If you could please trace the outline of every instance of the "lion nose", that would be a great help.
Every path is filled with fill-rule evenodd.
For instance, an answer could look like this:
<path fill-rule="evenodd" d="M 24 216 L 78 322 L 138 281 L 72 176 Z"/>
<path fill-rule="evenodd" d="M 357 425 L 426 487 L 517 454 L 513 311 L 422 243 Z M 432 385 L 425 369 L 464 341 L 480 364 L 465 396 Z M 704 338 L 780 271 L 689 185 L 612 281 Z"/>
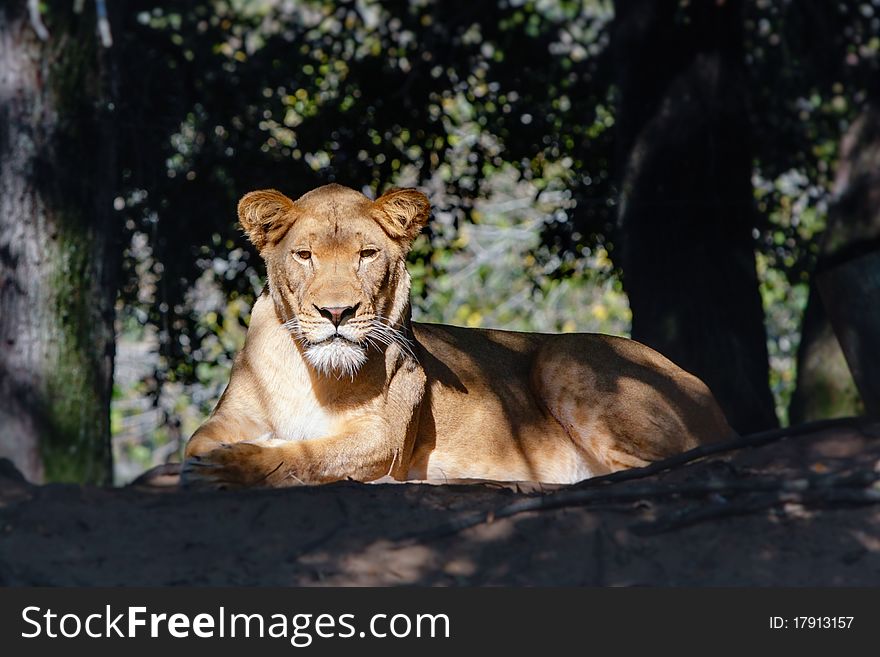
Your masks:
<path fill-rule="evenodd" d="M 337 328 L 349 319 L 354 316 L 359 304 L 355 304 L 354 306 L 344 306 L 316 307 L 319 313 L 324 317 L 332 322 Z"/>

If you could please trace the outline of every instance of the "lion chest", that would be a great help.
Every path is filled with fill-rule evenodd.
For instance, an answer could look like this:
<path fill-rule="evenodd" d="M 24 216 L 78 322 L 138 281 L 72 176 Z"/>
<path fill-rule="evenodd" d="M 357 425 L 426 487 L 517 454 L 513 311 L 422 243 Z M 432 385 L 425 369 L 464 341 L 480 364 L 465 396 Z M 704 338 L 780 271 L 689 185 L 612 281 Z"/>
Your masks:
<path fill-rule="evenodd" d="M 275 376 L 264 388 L 269 393 L 264 397 L 268 400 L 267 419 L 274 438 L 287 441 L 316 439 L 333 435 L 343 418 L 320 403 L 311 387 L 306 376 Z"/>
<path fill-rule="evenodd" d="M 333 433 L 336 418 L 330 414 L 313 400 L 303 399 L 291 400 L 275 413 L 271 423 L 276 438 L 284 440 L 307 440 L 325 437 Z"/>

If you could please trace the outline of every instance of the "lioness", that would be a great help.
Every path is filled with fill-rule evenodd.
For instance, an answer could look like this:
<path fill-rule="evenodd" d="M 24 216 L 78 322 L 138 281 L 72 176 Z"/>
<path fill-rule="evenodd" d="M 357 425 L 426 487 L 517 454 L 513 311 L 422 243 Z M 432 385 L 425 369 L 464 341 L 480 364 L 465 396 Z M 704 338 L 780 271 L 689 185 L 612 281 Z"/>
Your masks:
<path fill-rule="evenodd" d="M 244 348 L 235 361 L 228 386 L 209 419 L 194 434 L 187 445 L 183 484 L 218 486 L 285 486 L 351 479 L 366 482 L 389 476 L 396 480 L 476 479 L 569 483 L 660 459 L 703 443 L 729 437 L 733 433 L 707 386 L 647 346 L 626 339 L 592 334 L 545 335 L 415 323 L 410 320 L 410 278 L 404 263 L 412 242 L 430 217 L 429 199 L 414 189 L 395 189 L 373 201 L 356 191 L 333 183 L 314 190 L 294 201 L 274 189 L 245 194 L 237 207 L 241 225 L 265 261 L 269 282 L 254 306 Z"/>

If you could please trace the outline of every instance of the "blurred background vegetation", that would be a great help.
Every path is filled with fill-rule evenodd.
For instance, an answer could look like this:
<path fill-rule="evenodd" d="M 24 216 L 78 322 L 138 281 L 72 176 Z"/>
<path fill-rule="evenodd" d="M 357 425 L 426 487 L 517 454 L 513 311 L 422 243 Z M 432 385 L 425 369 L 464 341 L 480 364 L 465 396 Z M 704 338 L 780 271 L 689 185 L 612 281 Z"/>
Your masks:
<path fill-rule="evenodd" d="M 116 346 L 111 423 L 115 483 L 124 483 L 151 465 L 179 458 L 183 444 L 214 405 L 227 380 L 232 358 L 243 342 L 251 303 L 263 286 L 264 268 L 236 226 L 236 199 L 251 189 L 274 187 L 293 197 L 333 180 L 375 195 L 390 186 L 416 186 L 431 197 L 435 218 L 411 254 L 415 320 L 518 330 L 604 332 L 640 338 L 701 375 L 724 401 L 740 431 L 861 411 L 860 399 L 825 318 L 816 317 L 807 345 L 801 340 L 807 303 L 819 304 L 812 284 L 841 188 L 835 187 L 843 137 L 875 102 L 880 31 L 880 0 L 838 2 L 654 0 L 351 0 L 125 0 L 108 4 L 113 45 L 106 49 L 104 102 L 112 102 L 115 148 L 112 205 L 121 259 L 115 304 Z M 66 21 L 96 21 L 91 1 L 76 15 L 67 6 L 84 3 L 56 0 L 41 7 L 51 34 Z M 754 412 L 737 410 L 738 390 Z M 669 335 L 654 332 L 667 324 L 679 327 Z M 741 377 L 725 374 L 745 362 Z"/>

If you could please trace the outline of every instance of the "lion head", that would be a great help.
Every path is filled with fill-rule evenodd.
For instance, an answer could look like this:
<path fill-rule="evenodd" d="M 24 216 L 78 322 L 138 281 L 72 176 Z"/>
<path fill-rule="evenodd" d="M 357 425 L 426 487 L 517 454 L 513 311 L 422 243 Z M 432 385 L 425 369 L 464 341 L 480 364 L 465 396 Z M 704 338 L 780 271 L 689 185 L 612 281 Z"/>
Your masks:
<path fill-rule="evenodd" d="M 294 201 L 274 189 L 248 192 L 238 204 L 239 221 L 266 263 L 269 292 L 284 326 L 299 342 L 306 360 L 322 375 L 353 376 L 366 361 L 371 349 L 382 350 L 393 344 L 406 353 L 409 344 L 403 329 L 408 318 L 410 279 L 404 263 L 412 242 L 430 217 L 430 203 L 424 195 L 413 189 L 394 189 L 374 201 L 354 190 L 337 184 L 330 184 L 311 191 Z"/>

